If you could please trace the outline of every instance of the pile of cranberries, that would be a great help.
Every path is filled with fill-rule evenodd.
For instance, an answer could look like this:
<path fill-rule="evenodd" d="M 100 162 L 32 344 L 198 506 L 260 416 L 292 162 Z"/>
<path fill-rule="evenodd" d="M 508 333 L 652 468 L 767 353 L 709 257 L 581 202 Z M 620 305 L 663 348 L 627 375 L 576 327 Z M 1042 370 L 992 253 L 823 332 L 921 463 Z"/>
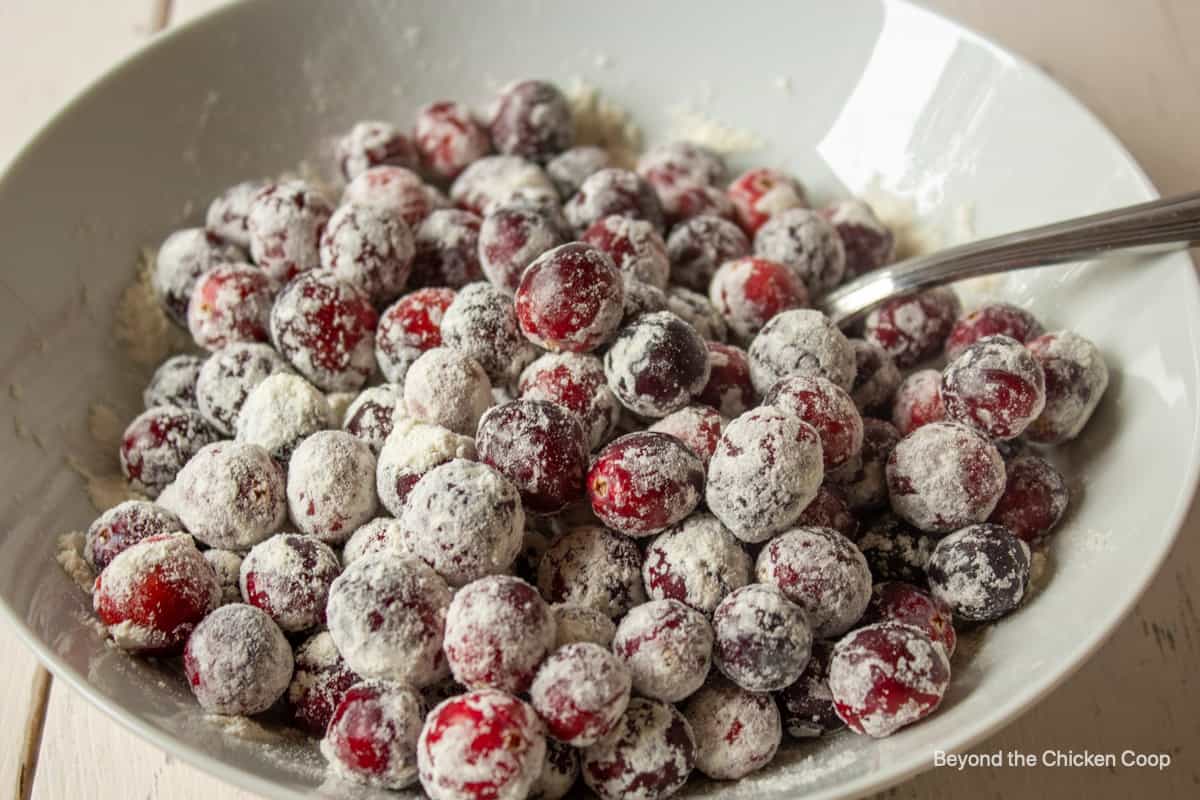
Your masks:
<path fill-rule="evenodd" d="M 996 302 L 965 313 L 950 288 L 885 302 L 851 340 L 810 304 L 841 282 L 892 260 L 893 235 L 859 199 L 815 210 L 795 177 L 764 168 L 730 178 L 722 157 L 689 142 L 658 146 L 624 169 L 599 148 L 576 145 L 569 103 L 554 85 L 530 79 L 503 89 L 487 121 L 451 100 L 423 106 L 409 132 L 383 122 L 360 122 L 338 142 L 341 200 L 302 180 L 241 183 L 212 201 L 204 227 L 173 233 L 161 247 L 153 279 L 167 316 L 190 330 L 198 349 L 161 365 L 120 445 L 120 464 L 137 498 L 105 511 L 87 532 L 85 558 L 96 571 L 93 605 L 116 645 L 134 654 L 182 658 L 189 686 L 206 712 L 242 715 L 285 709 L 293 725 L 315 736 L 337 777 L 397 790 L 418 782 L 433 799 L 563 797 L 580 778 L 600 799 L 668 797 L 696 770 L 715 780 L 736 780 L 770 763 L 785 735 L 804 740 L 841 730 L 883 737 L 936 711 L 950 681 L 957 629 L 1002 618 L 1027 598 L 1033 550 L 1043 546 L 1068 507 L 1068 484 L 1039 448 L 1078 437 L 1106 389 L 1107 369 L 1095 345 L 1071 331 L 1047 331 L 1027 310 Z"/>

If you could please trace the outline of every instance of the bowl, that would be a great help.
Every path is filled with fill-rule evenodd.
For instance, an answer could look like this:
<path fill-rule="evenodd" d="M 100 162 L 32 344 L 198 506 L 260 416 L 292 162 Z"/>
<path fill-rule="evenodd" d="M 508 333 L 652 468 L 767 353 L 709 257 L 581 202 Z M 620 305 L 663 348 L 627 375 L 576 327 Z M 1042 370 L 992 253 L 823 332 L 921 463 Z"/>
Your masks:
<path fill-rule="evenodd" d="M 90 616 L 90 602 L 55 563 L 56 532 L 84 528 L 94 517 L 77 470 L 113 471 L 113 452 L 99 446 L 86 420 L 92 403 L 103 402 L 125 420 L 135 413 L 148 366 L 134 364 L 112 334 L 118 304 L 140 250 L 183 224 L 198 224 L 210 197 L 240 179 L 279 173 L 323 152 L 330 136 L 362 118 L 409 119 L 416 106 L 439 96 L 483 104 L 504 80 L 539 75 L 570 86 L 577 77 L 629 112 L 651 144 L 684 134 L 733 148 L 732 165 L 775 164 L 802 176 L 818 200 L 867 191 L 889 199 L 947 242 L 960 238 L 968 218 L 975 235 L 997 233 L 1152 198 L 1156 193 L 1133 159 L 1097 120 L 1042 73 L 984 39 L 906 2 L 794 3 L 762 9 L 670 2 L 476 4 L 459 0 L 336 4 L 310 0 L 268 0 L 226 7 L 154 42 L 99 80 L 59 114 L 13 162 L 0 184 L 0 236 L 6 266 L 0 288 L 0 380 L 22 396 L 15 425 L 1 426 L 0 608 L 49 668 L 117 720 L 185 761 L 270 798 L 322 795 L 322 762 L 307 742 L 256 739 L 241 726 L 205 718 L 178 677 L 106 646 Z M 1058 453 L 1075 491 L 1073 506 L 1049 548 L 1049 576 L 1020 612 L 971 636 L 954 663 L 955 678 L 940 713 L 883 741 L 843 734 L 817 743 L 788 743 L 775 765 L 737 784 L 692 783 L 689 795 L 732 797 L 844 797 L 889 785 L 930 765 L 935 750 L 961 751 L 1026 710 L 1094 652 L 1150 582 L 1181 524 L 1197 482 L 1198 286 L 1189 258 L 1177 254 L 1037 270 L 987 283 L 984 293 L 1027 306 L 1054 328 L 1070 327 L 1095 340 L 1112 365 L 1109 392 L 1083 436 Z"/>

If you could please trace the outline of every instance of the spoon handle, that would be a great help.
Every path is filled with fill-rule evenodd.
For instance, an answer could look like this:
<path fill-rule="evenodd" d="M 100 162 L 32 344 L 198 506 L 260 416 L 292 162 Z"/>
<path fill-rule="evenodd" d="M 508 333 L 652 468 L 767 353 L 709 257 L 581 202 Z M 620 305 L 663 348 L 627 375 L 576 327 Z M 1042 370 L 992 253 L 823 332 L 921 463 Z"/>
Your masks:
<path fill-rule="evenodd" d="M 1180 249 L 1200 242 L 1200 192 L 1192 192 L 955 246 L 927 255 L 909 259 L 868 273 L 827 294 L 817 305 L 838 325 L 847 325 L 863 317 L 871 308 L 889 298 L 970 278 L 1046 265 L 1087 260 L 1117 250 L 1154 246 L 1171 245 L 1167 249 Z"/>

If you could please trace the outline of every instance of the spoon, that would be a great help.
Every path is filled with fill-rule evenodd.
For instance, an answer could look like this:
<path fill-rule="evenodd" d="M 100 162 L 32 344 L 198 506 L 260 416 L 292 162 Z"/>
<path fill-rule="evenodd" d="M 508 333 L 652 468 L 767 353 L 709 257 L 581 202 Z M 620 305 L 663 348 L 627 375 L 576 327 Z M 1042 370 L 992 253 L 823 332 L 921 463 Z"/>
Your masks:
<path fill-rule="evenodd" d="M 907 259 L 865 274 L 825 295 L 816 305 L 842 328 L 861 320 L 874 307 L 891 298 L 979 276 L 1094 258 L 1115 251 L 1153 246 L 1155 252 L 1180 249 L 1200 243 L 1200 192 L 1193 192 L 1002 235 L 948 248 L 931 254 Z"/>

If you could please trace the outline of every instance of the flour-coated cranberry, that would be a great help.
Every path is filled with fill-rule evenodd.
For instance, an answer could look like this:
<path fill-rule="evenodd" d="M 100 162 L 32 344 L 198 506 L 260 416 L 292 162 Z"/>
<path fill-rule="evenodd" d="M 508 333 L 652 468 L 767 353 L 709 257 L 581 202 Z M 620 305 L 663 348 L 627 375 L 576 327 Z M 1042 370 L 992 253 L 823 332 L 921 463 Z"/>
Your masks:
<path fill-rule="evenodd" d="M 891 356 L 876 344 L 860 339 L 850 339 L 855 354 L 856 372 L 850 393 L 860 411 L 864 413 L 874 413 L 878 416 L 886 416 L 892 406 L 892 401 L 902 381 L 901 373 Z"/>
<path fill-rule="evenodd" d="M 901 581 L 917 584 L 924 584 L 926 566 L 937 540 L 934 536 L 920 531 L 892 513 L 884 513 L 871 522 L 864 534 L 857 543 L 866 560 L 876 581 Z"/>
<path fill-rule="evenodd" d="M 829 684 L 839 716 L 856 732 L 878 738 L 888 736 L 903 727 L 926 717 L 939 706 L 950 679 L 950 665 L 944 650 L 918 628 L 895 622 L 881 622 L 853 631 L 836 644 L 830 664 Z"/>
<path fill-rule="evenodd" d="M 177 653 L 196 625 L 219 605 L 221 590 L 214 571 L 197 549 L 191 537 L 181 533 L 170 533 L 150 536 L 132 544 L 112 558 L 95 580 L 92 596 L 94 610 L 117 646 L 126 651 L 148 655 L 169 655 Z"/>
<path fill-rule="evenodd" d="M 609 215 L 595 221 L 582 233 L 581 240 L 608 254 L 623 275 L 627 276 L 665 290 L 669 279 L 670 266 L 665 243 L 660 233 L 650 222 L 621 215 Z"/>
<path fill-rule="evenodd" d="M 838 486 L 828 481 L 822 484 L 817 494 L 801 514 L 796 523 L 796 527 L 812 527 L 832 529 L 853 542 L 857 539 L 859 531 L 859 521 L 851 511 L 842 491 Z"/>
<path fill-rule="evenodd" d="M 452 289 L 442 287 L 421 289 L 404 295 L 381 314 L 375 336 L 375 355 L 381 371 L 389 381 L 402 384 L 408 368 L 424 352 L 442 344 L 441 323 L 446 310 L 454 300 L 456 292 Z"/>
<path fill-rule="evenodd" d="M 377 517 L 354 531 L 344 544 L 341 556 L 343 568 L 360 559 L 378 553 L 389 553 L 402 556 L 408 555 L 407 544 L 407 536 L 398 520 L 390 517 Z"/>
<path fill-rule="evenodd" d="M 702 405 L 691 405 L 675 412 L 659 420 L 649 427 L 650 431 L 668 434 L 683 442 L 699 459 L 706 469 L 720 437 L 726 420 L 713 407 Z"/>
<path fill-rule="evenodd" d="M 848 630 L 859 620 L 870 599 L 872 577 L 866 560 L 853 542 L 830 528 L 793 528 L 770 540 L 759 555 L 756 564 L 756 576 L 759 581 L 777 585 L 788 599 L 805 609 L 813 634 L 820 638 L 836 637 Z"/>
<path fill-rule="evenodd" d="M 712 185 L 682 183 L 657 189 L 667 225 L 670 228 L 690 219 L 702 216 L 723 218 L 731 221 L 736 216 L 732 202 L 724 191 Z"/>
<path fill-rule="evenodd" d="M 808 290 L 791 269 L 783 264 L 758 257 L 746 257 L 724 262 L 713 276 L 709 291 L 709 298 L 713 306 L 722 316 L 735 337 L 747 342 L 773 317 L 784 310 L 807 307 L 809 298 Z"/>
<path fill-rule="evenodd" d="M 546 165 L 545 170 L 557 189 L 561 198 L 566 200 L 576 192 L 587 177 L 600 170 L 611 166 L 611 157 L 605 148 L 591 145 L 577 145 L 566 150 L 552 158 Z"/>
<path fill-rule="evenodd" d="M 195 384 L 196 404 L 199 412 L 219 433 L 228 436 L 233 434 L 236 418 L 251 391 L 272 374 L 292 371 L 287 362 L 270 345 L 254 342 L 240 342 L 227 345 L 213 353 L 200 368 Z"/>
<path fill-rule="evenodd" d="M 1039 416 L 1045 405 L 1045 380 L 1043 370 L 1035 357 L 1021 344 L 1008 336 L 998 335 L 983 338 L 969 346 L 946 367 L 942 374 L 941 395 L 947 419 L 971 426 L 993 439 L 1004 440 L 1016 438 Z"/>
<path fill-rule="evenodd" d="M 680 286 L 669 286 L 665 293 L 667 309 L 692 326 L 703 340 L 725 342 L 728 337 L 728 327 L 723 316 L 705 295 Z"/>
<path fill-rule="evenodd" d="M 610 258 L 595 247 L 577 242 L 560 246 L 541 255 L 525 271 L 516 292 L 516 311 L 522 332 L 536 345 L 554 351 L 588 352 L 609 340 L 620 323 L 623 310 L 623 285 L 620 274 Z"/>
<path fill-rule="evenodd" d="M 902 435 L 907 435 L 923 425 L 944 420 L 946 416 L 941 390 L 942 376 L 938 370 L 927 369 L 914 372 L 907 376 L 900 385 L 894 397 L 891 416 L 893 422 Z"/>
<path fill-rule="evenodd" d="M 731 183 L 727 191 L 734 207 L 738 223 L 749 236 L 754 236 L 767 220 L 775 214 L 794 208 L 809 208 L 804 188 L 800 182 L 788 175 L 769 168 L 755 168 L 743 173 Z"/>
<path fill-rule="evenodd" d="M 641 554 L 633 539 L 601 527 L 589 525 L 573 529 L 553 541 L 540 560 L 537 570 L 537 584 L 542 595 L 551 603 L 573 603 L 597 609 L 613 618 L 620 617 L 635 605 L 645 602 L 646 597 L 640 574 Z"/>
<path fill-rule="evenodd" d="M 726 175 L 726 167 L 720 155 L 700 145 L 685 141 L 677 141 L 651 148 L 639 157 L 635 171 L 661 192 L 666 188 L 682 184 L 714 185 L 722 182 Z"/>
<path fill-rule="evenodd" d="M 481 267 L 488 280 L 499 289 L 510 295 L 516 292 L 525 269 L 542 254 L 564 243 L 565 238 L 558 224 L 550 213 L 527 204 L 502 205 L 484 217 L 478 240 Z"/>
<path fill-rule="evenodd" d="M 407 224 L 389 211 L 366 206 L 344 205 L 335 211 L 321 236 L 319 248 L 320 264 L 322 268 L 364 292 L 377 304 L 388 304 L 401 293 L 408 279 L 415 248 L 412 232 Z"/>
<path fill-rule="evenodd" d="M 540 668 L 530 690 L 531 703 L 546 725 L 550 736 L 561 742 L 576 747 L 587 747 L 610 733 L 629 704 L 632 680 L 630 671 L 621 658 L 600 645 L 589 642 L 579 642 L 559 648 L 548 657 Z"/>
<path fill-rule="evenodd" d="M 679 601 L 707 615 L 711 615 L 719 603 L 732 591 L 750 583 L 753 563 L 737 538 L 714 517 L 708 514 L 695 514 L 655 538 L 647 548 L 642 567 L 642 574 L 647 594 L 654 600 L 670 599 Z"/>
<path fill-rule="evenodd" d="M 249 247 L 250 239 L 248 224 L 248 214 L 254 198 L 268 183 L 258 180 L 250 180 L 235 185 L 227 189 L 212 200 L 206 211 L 205 222 L 206 230 L 220 239 L 235 245 L 244 250 Z"/>
<path fill-rule="evenodd" d="M 578 779 L 580 770 L 580 759 L 579 750 L 551 739 L 547 739 L 546 757 L 540 774 L 529 791 L 528 800 L 560 800 L 568 795 Z"/>
<path fill-rule="evenodd" d="M 295 649 L 294 672 L 287 693 L 287 701 L 295 724 L 311 736 L 323 736 L 334 713 L 347 691 L 361 679 L 346 665 L 328 631 L 321 631 L 308 638 Z"/>
<path fill-rule="evenodd" d="M 944 343 L 961 312 L 961 302 L 952 288 L 937 288 L 916 294 L 890 299 L 869 313 L 864 325 L 863 338 L 879 346 L 893 357 L 898 367 L 907 368 L 934 357 L 940 353 Z"/>
<path fill-rule="evenodd" d="M 167 405 L 179 407 L 191 410 L 198 410 L 196 395 L 196 383 L 205 358 L 198 356 L 182 354 L 169 357 L 158 366 L 142 393 L 144 408 Z"/>
<path fill-rule="evenodd" d="M 207 713 L 243 716 L 260 713 L 271 707 L 285 693 L 292 678 L 294 661 L 292 649 L 280 628 L 260 609 L 245 604 L 230 604 L 217 609 L 202 620 L 188 638 L 183 655 L 183 664 L 188 684 L 202 709 Z"/>
<path fill-rule="evenodd" d="M 664 225 L 664 217 L 660 202 L 653 188 L 634 172 L 616 168 L 604 168 L 587 177 L 578 190 L 565 204 L 564 213 L 569 224 L 577 231 L 582 232 L 598 220 L 611 215 L 620 215 L 648 221 L 660 231 Z"/>
<path fill-rule="evenodd" d="M 828 682 L 829 665 L 832 655 L 832 643 L 813 641 L 810 659 L 799 679 L 776 694 L 776 700 L 781 714 L 783 727 L 790 737 L 801 739 L 815 738 L 842 728 L 846 725 L 837 714 Z"/>
<path fill-rule="evenodd" d="M 343 418 L 342 429 L 365 443 L 376 456 L 392 431 L 396 414 L 404 414 L 403 403 L 403 388 L 395 384 L 382 384 L 364 390 L 357 395 L 347 408 Z"/>
<path fill-rule="evenodd" d="M 375 369 L 373 346 L 378 317 L 369 296 L 351 284 L 325 272 L 304 273 L 286 286 L 277 297 L 270 316 L 271 338 L 278 350 L 300 374 L 325 391 L 353 391 L 362 386 Z"/>
<path fill-rule="evenodd" d="M 824 476 L 819 435 L 814 428 L 793 415 L 768 406 L 747 412 L 726 426 L 708 467 L 706 499 L 709 508 L 738 538 L 748 542 L 761 542 L 790 526 L 816 495 Z"/>
<path fill-rule="evenodd" d="M 318 242 L 333 210 L 330 205 L 315 188 L 300 180 L 291 180 L 268 185 L 259 192 L 251 203 L 247 217 L 250 253 L 254 263 L 274 281 L 285 283 L 299 274 L 316 268 L 319 264 Z"/>
<path fill-rule="evenodd" d="M 405 167 L 383 165 L 369 168 L 350 181 L 345 187 L 341 200 L 343 205 L 365 206 L 389 213 L 405 222 L 414 233 L 422 222 L 433 210 L 446 207 L 447 201 L 436 190 L 422 182 L 419 175 Z"/>
<path fill-rule="evenodd" d="M 197 281 L 205 272 L 222 265 L 245 263 L 246 255 L 242 248 L 223 240 L 218 236 L 200 227 L 175 231 L 164 240 L 155 257 L 152 285 L 164 310 L 171 319 L 182 325 L 187 325 L 188 305 Z"/>
<path fill-rule="evenodd" d="M 933 533 L 947 533 L 988 518 L 1004 491 L 1005 471 L 1002 458 L 989 440 L 975 430 L 956 423 L 938 422 L 923 426 L 901 440 L 893 450 L 888 462 L 886 472 L 892 509 L 901 517 L 921 530 Z"/>
<path fill-rule="evenodd" d="M 640 695 L 674 703 L 682 700 L 694 693 L 704 682 L 710 669 L 713 644 L 713 629 L 703 614 L 676 599 L 652 600 L 634 608 L 619 622 L 611 649 L 631 673 L 633 689 Z"/>
<path fill-rule="evenodd" d="M 690 698 L 681 710 L 693 728 L 697 740 L 696 769 L 714 780 L 736 780 L 764 767 L 772 761 L 782 741 L 782 724 L 779 710 L 770 694 L 749 692 L 718 676 L 711 680 Z"/>
<path fill-rule="evenodd" d="M 948 659 L 953 656 L 956 648 L 957 636 L 953 626 L 951 609 L 944 603 L 913 584 L 897 581 L 878 582 L 873 588 L 871 601 L 864 616 L 864 622 L 868 624 L 885 621 L 892 621 L 910 625 L 924 631 L 935 644 L 939 644 L 944 650 Z"/>
<path fill-rule="evenodd" d="M 827 470 L 835 469 L 859 455 L 862 447 L 863 429 L 862 419 L 852 398 L 845 390 L 828 380 L 818 376 L 801 374 L 786 377 L 777 382 L 765 396 L 764 403 L 796 416 L 816 429 L 821 441 L 824 466 Z"/>
<path fill-rule="evenodd" d="M 895 238 L 893 232 L 879 220 L 871 207 L 865 202 L 856 198 L 836 202 L 820 212 L 833 226 L 841 239 L 846 255 L 845 279 L 849 280 L 893 262 L 895 256 Z"/>
<path fill-rule="evenodd" d="M 811 296 L 816 297 L 839 285 L 845 273 L 845 251 L 841 240 L 833 226 L 816 212 L 801 208 L 792 208 L 773 215 L 757 231 L 754 237 L 754 255 L 783 264 L 791 269 L 797 278 L 805 284 Z"/>
<path fill-rule="evenodd" d="M 243 560 L 240 571 L 240 587 L 244 601 L 266 612 L 281 629 L 290 632 L 305 631 L 324 622 L 326 602 L 330 586 L 341 570 L 337 556 L 328 545 L 313 537 L 293 534 L 278 534 L 256 545 Z"/>
<path fill-rule="evenodd" d="M 141 500 L 127 500 L 103 512 L 88 528 L 83 549 L 84 558 L 94 571 L 100 572 L 121 552 L 133 545 L 151 536 L 185 531 L 183 523 L 169 510 L 153 503 Z"/>
<path fill-rule="evenodd" d="M 864 419 L 863 447 L 859 455 L 828 474 L 828 480 L 838 487 L 851 511 L 858 512 L 875 510 L 888 505 L 888 492 L 886 480 L 886 465 L 892 450 L 901 439 L 901 435 L 891 423 L 869 417 Z"/>
<path fill-rule="evenodd" d="M 216 350 L 234 342 L 260 342 L 269 339 L 269 319 L 274 298 L 274 291 L 267 275 L 251 266 L 242 264 L 228 264 L 213 268 L 200 276 L 196 281 L 187 310 L 187 325 L 196 345 L 209 350 Z"/>
<path fill-rule="evenodd" d="M 482 222 L 480 217 L 470 212 L 457 209 L 438 209 L 431 212 L 415 229 L 415 249 L 409 283 L 412 288 L 447 287 L 456 289 L 484 278 L 479 258 L 479 238 Z"/>
<path fill-rule="evenodd" d="M 411 688 L 396 682 L 381 680 L 368 680 L 356 683 L 346 689 L 331 716 L 320 750 L 336 775 L 354 782 L 395 790 L 403 789 L 417 780 L 417 742 L 423 719 L 421 696 Z"/>
<path fill-rule="evenodd" d="M 485 370 L 470 356 L 446 347 L 437 347 L 425 352 L 413 363 L 405 377 L 404 386 L 405 407 L 408 414 L 417 420 L 443 426 L 457 433 L 469 436 L 474 434 L 480 417 L 492 404 L 492 386 Z"/>
<path fill-rule="evenodd" d="M 746 691 L 763 692 L 780 690 L 798 679 L 809 659 L 812 641 L 812 633 L 804 609 L 791 602 L 776 585 L 755 583 L 733 591 L 718 605 L 713 615 L 715 642 L 713 654 L 715 664 L 722 674 Z"/>
<path fill-rule="evenodd" d="M 748 256 L 751 251 L 750 241 L 736 224 L 719 216 L 699 214 L 674 225 L 666 241 L 667 254 L 671 265 L 671 278 L 673 282 L 699 292 L 706 292 L 714 274 L 721 265 L 728 261 Z"/>
<path fill-rule="evenodd" d="M 956 617 L 970 621 L 991 621 L 1006 615 L 1018 607 L 1028 591 L 1030 576 L 1030 550 L 1027 544 L 999 525 L 985 523 L 966 527 L 939 540 L 930 557 L 926 570 L 932 594 L 951 608 Z"/>
<path fill-rule="evenodd" d="M 528 366 L 519 379 L 520 400 L 556 403 L 577 416 L 587 436 L 587 449 L 591 451 L 609 439 L 616 425 L 620 411 L 619 401 L 608 387 L 602 362 L 594 355 L 567 352 L 545 354 Z"/>
<path fill-rule="evenodd" d="M 708 340 L 706 345 L 709 352 L 710 368 L 710 377 L 704 388 L 696 398 L 697 402 L 713 407 L 724 417 L 735 418 L 757 405 L 757 397 L 750 375 L 749 360 L 745 350 L 736 346 Z"/>
<path fill-rule="evenodd" d="M 447 613 L 444 649 L 454 679 L 469 689 L 493 688 L 517 694 L 528 691 L 540 664 L 554 647 L 556 638 L 555 619 L 549 607 L 538 594 L 536 589 L 521 579 L 505 575 L 491 575 L 475 580 L 457 591 Z"/>
<path fill-rule="evenodd" d="M 1000 302 L 992 302 L 984 305 L 957 320 L 945 342 L 945 356 L 951 362 L 968 347 L 984 337 L 996 335 L 1004 335 L 1026 344 L 1045 333 L 1043 326 L 1031 312 L 1011 304 Z"/>
<path fill-rule="evenodd" d="M 175 479 L 180 470 L 203 447 L 217 440 L 219 436 L 198 412 L 171 406 L 157 406 L 144 411 L 131 422 L 122 435 L 119 456 L 122 473 L 135 490 L 154 498 Z"/>
<path fill-rule="evenodd" d="M 794 375 L 815 375 L 826 378 L 844 389 L 851 389 L 856 372 L 856 363 L 854 350 L 849 341 L 829 318 L 819 311 L 808 309 L 793 309 L 778 314 L 767 323 L 751 343 L 748 351 L 751 379 L 756 390 L 763 395 L 780 379 Z"/>
<path fill-rule="evenodd" d="M 469 164 L 491 152 L 491 140 L 485 127 L 475 119 L 470 109 L 463 103 L 445 100 L 439 100 L 425 105 L 416 111 L 413 136 L 413 142 L 419 155 L 422 168 L 429 174 L 440 179 L 449 180 L 458 176 Z"/>
<path fill-rule="evenodd" d="M 345 431 L 329 430 L 314 433 L 302 441 L 295 449 L 289 462 L 287 481 L 287 492 L 290 515 L 299 530 L 329 544 L 341 544 L 356 529 L 374 517 L 377 509 L 377 499 L 374 485 L 377 465 L 375 456 L 364 441 Z"/>
<path fill-rule="evenodd" d="M 686 518 L 702 499 L 704 491 L 704 464 L 681 440 L 667 434 L 645 431 L 624 435 L 606 446 L 596 457 L 587 475 L 586 485 L 593 512 L 608 526 L 632 536 L 646 536 L 662 530 Z"/>
<path fill-rule="evenodd" d="M 624 304 L 622 321 L 619 328 L 625 327 L 644 315 L 661 311 L 667 310 L 667 300 L 666 293 L 657 287 L 628 276 L 623 276 L 624 294 Z"/>
<path fill-rule="evenodd" d="M 335 147 L 335 157 L 342 176 L 346 181 L 351 181 L 370 168 L 383 165 L 416 168 L 417 154 L 412 141 L 406 135 L 389 123 L 378 121 L 364 121 L 355 124 L 349 131 L 337 140 Z"/>
<path fill-rule="evenodd" d="M 1039 456 L 1028 454 L 1019 456 L 1006 462 L 1006 484 L 1004 492 L 988 521 L 1003 526 L 1020 539 L 1030 544 L 1038 543 L 1050 533 L 1061 519 L 1069 504 L 1070 492 L 1063 475 L 1047 461 Z"/>
<path fill-rule="evenodd" d="M 444 313 L 441 324 L 441 337 L 444 346 L 471 357 L 483 368 L 495 386 L 504 386 L 516 380 L 522 369 L 536 357 L 537 349 L 522 335 L 512 298 L 500 289 L 487 282 L 475 282 L 462 287 Z"/>
<path fill-rule="evenodd" d="M 450 189 L 451 198 L 457 206 L 484 217 L 500 206 L 516 203 L 523 203 L 539 207 L 556 206 L 559 200 L 553 184 L 545 172 L 538 164 L 517 156 L 507 155 L 494 155 L 481 158 L 467 166 L 455 180 Z"/>
<path fill-rule="evenodd" d="M 683 787 L 694 767 L 697 747 L 695 736 L 686 718 L 670 704 L 636 696 L 630 702 L 625 712 L 609 734 L 583 751 L 581 771 L 586 785 L 602 800 L 665 800 Z"/>
<path fill-rule="evenodd" d="M 378 457 L 375 483 L 381 504 L 395 517 L 402 515 L 409 493 L 422 476 L 434 468 L 454 459 L 475 459 L 476 451 L 473 439 L 435 424 L 425 423 L 406 417 L 395 419 L 392 433 L 386 439 Z"/>
<path fill-rule="evenodd" d="M 234 424 L 236 441 L 260 445 L 282 465 L 286 465 L 297 446 L 304 440 L 316 432 L 335 427 L 336 420 L 334 412 L 325 395 L 299 376 L 288 372 L 273 374 L 262 380 L 247 396 Z"/>
<path fill-rule="evenodd" d="M 574 126 L 570 106 L 566 98 L 557 87 L 544 81 L 526 80 L 507 86 L 501 91 L 489 127 L 493 143 L 500 153 L 519 156 L 538 162 L 544 162 L 570 147 L 574 138 Z"/>
<path fill-rule="evenodd" d="M 418 741 L 418 766 L 422 787 L 432 800 L 519 800 L 527 795 L 542 770 L 546 749 L 544 728 L 533 709 L 522 700 L 495 689 L 481 689 L 448 699 L 432 710 L 427 717 Z"/>
<path fill-rule="evenodd" d="M 476 437 L 479 458 L 505 475 L 519 487 L 524 507 L 536 513 L 553 514 L 584 496 L 584 476 L 588 467 L 588 441 L 578 418 L 560 405 L 543 401 L 520 400 L 493 407 L 481 418 Z"/>
<path fill-rule="evenodd" d="M 703 340 L 693 327 L 671 312 L 664 311 L 643 316 L 621 330 L 605 356 L 605 369 L 610 387 L 625 407 L 643 416 L 660 418 L 686 405 L 705 388 L 710 374 L 708 351 Z"/>
<path fill-rule="evenodd" d="M 1058 444 L 1072 439 L 1079 435 L 1098 405 L 1108 385 L 1108 369 L 1098 348 L 1088 339 L 1069 331 L 1059 331 L 1046 334 L 1030 342 L 1028 348 L 1045 373 L 1046 401 L 1044 410 L 1026 431 L 1026 438 L 1040 444 Z"/>

